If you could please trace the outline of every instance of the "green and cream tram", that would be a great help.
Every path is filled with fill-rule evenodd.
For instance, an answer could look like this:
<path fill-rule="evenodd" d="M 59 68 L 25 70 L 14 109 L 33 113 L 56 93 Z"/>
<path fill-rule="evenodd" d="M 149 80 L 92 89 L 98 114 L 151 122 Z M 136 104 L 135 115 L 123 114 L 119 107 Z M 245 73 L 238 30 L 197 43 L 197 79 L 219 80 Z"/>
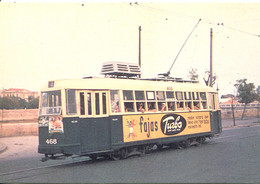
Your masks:
<path fill-rule="evenodd" d="M 144 151 L 155 145 L 159 147 L 163 145 L 186 145 L 195 141 L 199 143 L 203 142 L 207 138 L 215 135 L 221 133 L 222 129 L 221 122 L 221 115 L 218 103 L 217 91 L 212 88 L 196 83 L 186 82 L 164 81 L 118 78 L 106 78 L 89 78 L 81 79 L 49 81 L 47 86 L 41 92 L 40 100 L 39 123 L 39 143 L 38 152 L 45 155 L 46 157 L 60 155 L 87 155 L 94 158 L 100 155 L 107 155 L 114 159 L 125 158 L 129 155 L 131 151 Z"/>

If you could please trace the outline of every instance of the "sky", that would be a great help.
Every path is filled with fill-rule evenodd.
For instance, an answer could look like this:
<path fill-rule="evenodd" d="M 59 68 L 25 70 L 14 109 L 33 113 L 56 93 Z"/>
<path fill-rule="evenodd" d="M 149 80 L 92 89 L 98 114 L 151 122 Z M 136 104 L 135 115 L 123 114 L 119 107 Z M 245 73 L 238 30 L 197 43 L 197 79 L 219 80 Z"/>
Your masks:
<path fill-rule="evenodd" d="M 220 3 L 190 2 L 181 3 L 175 2 L 167 2 L 161 3 L 154 1 L 148 2 L 142 1 L 137 3 L 131 2 L 119 3 L 91 2 L 85 1 L 73 3 L 67 2 L 45 3 L 41 2 L 33 3 L 14 1 L 7 2 L 3 0 L 0 4 L 0 89 L 21 88 L 37 91 L 41 89 L 49 80 L 79 78 L 86 76 L 100 76 L 102 63 L 109 61 L 117 61 L 138 64 L 138 27 L 141 26 L 141 46 L 142 74 L 144 78 L 157 76 L 157 74 L 167 72 L 186 39 L 196 24 L 201 20 L 192 33 L 176 61 L 171 71 L 171 76 L 187 79 L 190 70 L 196 67 L 201 84 L 205 75 L 205 71 L 209 70 L 210 52 L 210 29 L 213 29 L 213 71 L 217 77 L 215 88 L 219 88 L 219 94 L 235 94 L 234 85 L 238 79 L 246 78 L 256 86 L 260 85 L 260 3 L 256 2 L 245 3 L 237 2 Z"/>

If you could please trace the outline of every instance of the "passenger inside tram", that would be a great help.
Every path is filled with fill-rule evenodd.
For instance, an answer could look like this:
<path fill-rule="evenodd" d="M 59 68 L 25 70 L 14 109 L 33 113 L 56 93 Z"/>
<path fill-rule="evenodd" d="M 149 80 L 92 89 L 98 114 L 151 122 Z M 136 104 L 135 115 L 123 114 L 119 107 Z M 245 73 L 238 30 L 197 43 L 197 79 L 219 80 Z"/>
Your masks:
<path fill-rule="evenodd" d="M 177 110 L 184 110 L 183 106 L 183 102 L 177 102 Z"/>
<path fill-rule="evenodd" d="M 148 102 L 148 111 L 151 112 L 156 112 L 155 102 Z"/>
<path fill-rule="evenodd" d="M 145 111 L 143 103 L 139 102 L 141 103 L 138 103 L 138 108 L 137 106 L 138 111 L 144 113 Z"/>
<path fill-rule="evenodd" d="M 164 111 L 166 110 L 166 104 L 164 103 L 158 103 L 159 109 L 162 113 Z"/>
<path fill-rule="evenodd" d="M 175 111 L 175 106 L 174 102 L 168 102 L 168 110 L 171 111 Z"/>

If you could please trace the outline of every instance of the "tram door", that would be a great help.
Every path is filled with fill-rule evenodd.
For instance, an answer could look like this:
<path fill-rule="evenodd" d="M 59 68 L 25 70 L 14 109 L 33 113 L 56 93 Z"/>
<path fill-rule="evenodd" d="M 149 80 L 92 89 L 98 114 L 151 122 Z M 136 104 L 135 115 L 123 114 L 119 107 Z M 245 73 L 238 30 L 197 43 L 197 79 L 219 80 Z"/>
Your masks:
<path fill-rule="evenodd" d="M 217 98 L 216 94 L 212 93 L 209 93 L 209 108 L 213 110 L 217 110 L 218 109 Z"/>
<path fill-rule="evenodd" d="M 83 153 L 86 152 L 97 151 L 111 148 L 110 147 L 110 124 L 108 118 L 108 100 L 107 91 L 79 91 L 79 95 L 80 103 L 79 101 L 80 109 L 80 113 L 81 123 L 80 128 L 81 146 L 81 150 Z"/>

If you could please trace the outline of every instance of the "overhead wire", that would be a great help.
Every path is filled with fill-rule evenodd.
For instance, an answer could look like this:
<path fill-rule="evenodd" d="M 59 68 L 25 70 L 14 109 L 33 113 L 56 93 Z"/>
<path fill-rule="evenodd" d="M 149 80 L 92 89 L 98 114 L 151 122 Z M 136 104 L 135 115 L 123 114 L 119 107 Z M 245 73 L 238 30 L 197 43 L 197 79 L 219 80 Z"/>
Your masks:
<path fill-rule="evenodd" d="M 257 34 L 242 30 L 239 29 L 232 26 L 229 26 L 224 23 L 221 22 L 221 23 L 207 19 L 206 19 L 199 17 L 185 14 L 177 12 L 171 11 L 172 10 L 167 10 L 159 8 L 157 8 L 141 4 L 140 4 L 136 2 L 134 3 L 130 3 L 131 7 L 132 5 L 136 5 L 142 8 L 155 12 L 159 13 L 164 12 L 172 14 L 179 16 L 181 16 L 196 19 L 201 19 L 201 22 L 204 23 L 210 24 L 218 26 L 222 26 L 228 29 L 238 32 L 248 35 L 258 37 L 260 38 L 260 34 Z"/>

